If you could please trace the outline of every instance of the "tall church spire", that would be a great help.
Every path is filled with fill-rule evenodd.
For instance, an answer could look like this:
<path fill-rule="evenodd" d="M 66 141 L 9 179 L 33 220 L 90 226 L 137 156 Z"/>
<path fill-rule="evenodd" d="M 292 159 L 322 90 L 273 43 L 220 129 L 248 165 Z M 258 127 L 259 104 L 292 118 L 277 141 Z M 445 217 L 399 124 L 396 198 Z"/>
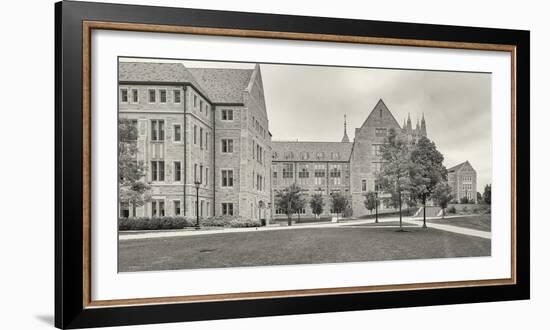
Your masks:
<path fill-rule="evenodd" d="M 427 136 L 426 124 L 424 116 L 424 112 L 422 115 L 421 124 L 421 135 L 426 136 Z"/>
<path fill-rule="evenodd" d="M 411 132 L 412 130 L 412 125 L 410 116 L 410 112 L 408 115 L 407 122 L 407 131 Z"/>
<path fill-rule="evenodd" d="M 344 115 L 344 135 L 341 142 L 350 142 L 349 139 L 348 135 L 347 134 L 347 130 L 346 115 Z"/>

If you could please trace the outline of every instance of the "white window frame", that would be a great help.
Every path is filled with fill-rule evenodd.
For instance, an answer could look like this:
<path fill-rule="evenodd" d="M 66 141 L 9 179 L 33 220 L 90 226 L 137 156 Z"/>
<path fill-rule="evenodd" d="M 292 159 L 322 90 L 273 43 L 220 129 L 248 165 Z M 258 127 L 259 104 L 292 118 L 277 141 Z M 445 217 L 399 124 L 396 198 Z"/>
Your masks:
<path fill-rule="evenodd" d="M 229 122 L 233 122 L 234 120 L 234 109 L 221 109 L 220 113 L 221 119 L 222 121 Z M 225 119 L 224 120 L 223 115 L 225 111 L 227 114 L 231 113 L 231 119 Z M 226 117 L 228 117 L 227 115 Z"/>
<path fill-rule="evenodd" d="M 157 102 L 157 90 L 153 88 L 148 88 L 147 91 L 147 103 L 150 104 L 156 104 Z M 154 101 L 152 102 L 151 103 L 150 96 L 151 91 L 153 91 L 155 95 Z"/>
<path fill-rule="evenodd" d="M 182 93 L 180 89 L 173 89 L 172 91 L 173 103 L 176 104 L 181 104 L 182 102 Z M 179 101 L 176 101 L 176 92 L 179 92 Z"/>
<path fill-rule="evenodd" d="M 158 94 L 159 103 L 162 104 L 167 104 L 168 102 L 168 93 L 167 89 L 159 89 L 158 92 L 159 96 Z M 162 98 L 161 96 L 163 91 L 165 95 L 165 100 L 163 103 Z"/>
<path fill-rule="evenodd" d="M 221 214 L 223 215 L 234 216 L 235 214 L 235 203 L 231 202 L 222 202 L 221 204 L 220 202 L 221 210 Z M 228 205 L 227 208 L 228 211 L 229 209 L 229 205 L 231 205 L 231 212 L 233 214 L 224 214 L 224 204 Z"/>
<path fill-rule="evenodd" d="M 224 154 L 232 154 L 234 151 L 234 139 L 224 138 L 222 139 L 221 140 L 221 153 Z M 224 148 L 223 147 L 224 141 L 228 141 L 227 142 L 231 141 L 231 151 L 227 151 L 229 150 L 229 143 L 227 143 L 227 146 L 226 151 L 223 151 Z"/>
<path fill-rule="evenodd" d="M 179 199 L 176 199 L 172 200 L 172 215 L 175 216 L 182 216 L 183 212 L 182 213 L 183 209 L 182 208 L 183 204 L 181 200 Z M 178 214 L 176 214 L 176 209 L 175 205 L 177 201 L 179 204 L 180 213 Z"/>
<path fill-rule="evenodd" d="M 173 130 L 172 139 L 173 143 L 175 143 L 179 144 L 183 143 L 183 125 L 180 123 L 173 123 Z M 176 133 L 176 126 L 179 126 L 180 128 L 180 140 L 176 140 L 175 138 L 176 136 L 175 131 Z"/>
<path fill-rule="evenodd" d="M 129 104 L 130 102 L 129 88 L 120 88 L 120 102 L 123 104 Z M 123 91 L 126 91 L 126 101 L 123 101 Z"/>
<path fill-rule="evenodd" d="M 136 104 L 140 103 L 139 102 L 139 89 L 137 88 L 131 88 L 130 91 L 131 91 L 130 96 L 131 94 L 131 98 L 129 98 L 129 100 L 131 99 L 131 103 Z M 137 96 L 137 100 L 134 100 L 134 91 L 135 91 Z"/>
<path fill-rule="evenodd" d="M 220 171 L 220 187 L 223 189 L 231 189 L 235 187 L 235 172 L 233 168 L 221 168 Z M 225 171 L 231 171 L 232 173 L 232 185 L 223 185 L 223 172 Z"/>
<path fill-rule="evenodd" d="M 173 182 L 176 182 L 181 183 L 182 181 L 183 176 L 182 165 L 182 161 L 178 160 L 174 160 L 173 163 L 172 168 L 173 178 Z M 180 179 L 178 180 L 176 180 L 176 163 L 180 163 Z"/>

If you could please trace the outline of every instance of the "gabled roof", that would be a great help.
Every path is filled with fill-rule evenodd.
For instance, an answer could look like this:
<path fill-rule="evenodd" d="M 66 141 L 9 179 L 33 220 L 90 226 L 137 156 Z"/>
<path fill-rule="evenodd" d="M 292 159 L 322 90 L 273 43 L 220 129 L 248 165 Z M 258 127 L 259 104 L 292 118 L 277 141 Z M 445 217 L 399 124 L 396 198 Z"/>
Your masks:
<path fill-rule="evenodd" d="M 448 172 L 451 172 L 456 171 L 454 172 L 461 170 L 464 166 L 468 165 L 473 168 L 470 164 L 469 161 L 465 161 L 465 162 L 458 164 L 452 167 L 447 169 Z"/>
<path fill-rule="evenodd" d="M 292 141 L 288 142 L 284 141 L 272 141 L 272 161 L 317 161 L 338 162 L 349 161 L 353 144 L 354 143 L 336 142 L 324 142 Z M 302 159 L 302 153 L 304 156 L 309 155 L 308 159 Z M 334 159 L 331 157 L 334 156 L 339 155 L 339 157 Z"/>
<path fill-rule="evenodd" d="M 201 87 L 195 78 L 183 64 L 179 63 L 162 63 L 140 62 L 119 62 L 119 81 L 126 82 L 145 82 L 174 83 L 190 83 L 206 97 L 210 98 L 206 90 Z"/>
<path fill-rule="evenodd" d="M 188 68 L 189 72 L 193 75 L 200 84 L 207 92 L 212 102 L 219 103 L 243 103 L 243 93 L 248 86 L 251 79 L 251 75 L 254 70 L 250 69 L 197 68 Z"/>
<path fill-rule="evenodd" d="M 367 117 L 361 127 L 366 127 L 367 123 L 368 123 L 370 118 L 375 114 L 376 110 L 382 110 L 383 112 L 387 112 L 393 121 L 396 127 L 401 128 L 401 127 L 395 118 L 382 99 L 379 99 L 379 100 Z"/>

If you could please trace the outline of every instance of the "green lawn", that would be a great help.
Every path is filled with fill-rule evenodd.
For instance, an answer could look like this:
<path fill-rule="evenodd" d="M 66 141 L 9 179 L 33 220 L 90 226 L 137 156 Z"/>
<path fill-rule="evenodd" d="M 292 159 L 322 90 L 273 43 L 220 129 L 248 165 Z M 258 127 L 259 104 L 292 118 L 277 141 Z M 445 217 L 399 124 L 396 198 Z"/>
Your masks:
<path fill-rule="evenodd" d="M 472 216 L 451 218 L 445 219 L 437 219 L 427 220 L 428 223 L 445 224 L 477 230 L 491 232 L 491 214 L 485 214 L 483 215 Z"/>
<path fill-rule="evenodd" d="M 447 232 L 434 229 L 408 228 L 408 232 L 396 232 L 396 228 L 302 228 L 298 229 L 214 234 L 199 236 L 189 236 L 165 238 L 155 238 L 119 241 L 119 272 L 134 271 L 186 269 L 277 265 L 330 263 L 412 259 L 481 256 L 489 256 L 491 252 L 491 240 Z"/>

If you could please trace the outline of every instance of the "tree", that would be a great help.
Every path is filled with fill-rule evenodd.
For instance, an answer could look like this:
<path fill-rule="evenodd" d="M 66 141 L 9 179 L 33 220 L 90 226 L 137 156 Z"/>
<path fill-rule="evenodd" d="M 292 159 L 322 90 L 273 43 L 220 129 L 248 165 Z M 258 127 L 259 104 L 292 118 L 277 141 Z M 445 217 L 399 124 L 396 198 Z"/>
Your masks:
<path fill-rule="evenodd" d="M 378 181 L 383 191 L 391 194 L 390 204 L 399 208 L 399 213 L 400 231 L 403 231 L 402 222 L 402 209 L 403 195 L 410 187 L 410 153 L 408 141 L 397 133 L 392 127 L 389 131 L 384 143 L 380 148 L 381 157 L 383 164 Z"/>
<path fill-rule="evenodd" d="M 340 193 L 332 193 L 331 196 L 331 201 L 332 209 L 335 213 L 340 214 L 338 213 L 343 213 L 345 209 L 349 206 L 349 202 L 348 197 Z"/>
<path fill-rule="evenodd" d="M 436 185 L 436 186 L 433 193 L 433 197 L 437 204 L 442 210 L 442 218 L 446 217 L 445 216 L 445 210 L 452 199 L 453 197 L 452 192 L 452 188 L 446 183 L 448 182 L 441 182 Z"/>
<path fill-rule="evenodd" d="M 370 191 L 365 194 L 365 198 L 364 203 L 366 209 L 370 211 L 371 215 L 373 210 L 378 206 L 381 204 L 377 198 L 377 196 L 376 192 L 372 191 Z"/>
<path fill-rule="evenodd" d="M 140 206 L 151 200 L 151 187 L 144 181 L 146 173 L 146 166 L 143 161 L 138 161 L 136 156 L 138 151 L 137 146 L 137 141 L 138 133 L 136 125 L 130 120 L 126 119 L 120 119 L 118 125 L 119 134 L 118 151 L 119 192 L 119 202 L 134 206 L 133 208 Z"/>
<path fill-rule="evenodd" d="M 460 203 L 463 204 L 468 204 L 469 202 L 469 200 L 467 196 L 462 196 L 464 197 L 460 198 Z"/>
<path fill-rule="evenodd" d="M 323 196 L 319 193 L 312 195 L 311 199 L 310 200 L 310 206 L 313 214 L 315 214 L 317 218 L 318 217 L 322 214 L 324 207 L 325 203 L 323 199 Z"/>
<path fill-rule="evenodd" d="M 423 228 L 426 228 L 426 202 L 432 195 L 438 183 L 447 180 L 447 172 L 443 163 L 444 157 L 437 149 L 436 144 L 423 135 L 414 146 L 411 152 L 410 180 L 411 180 L 411 196 L 413 200 L 417 200 L 421 202 L 423 207 Z"/>
<path fill-rule="evenodd" d="M 305 201 L 302 196 L 300 186 L 293 184 L 285 189 L 277 191 L 275 198 L 275 203 L 277 208 L 282 210 L 287 216 L 289 226 L 293 225 L 292 224 L 292 215 L 299 212 L 305 205 Z"/>
<path fill-rule="evenodd" d="M 488 204 L 490 205 L 491 203 L 491 184 L 489 184 L 485 186 L 483 196 L 483 201 Z"/>

